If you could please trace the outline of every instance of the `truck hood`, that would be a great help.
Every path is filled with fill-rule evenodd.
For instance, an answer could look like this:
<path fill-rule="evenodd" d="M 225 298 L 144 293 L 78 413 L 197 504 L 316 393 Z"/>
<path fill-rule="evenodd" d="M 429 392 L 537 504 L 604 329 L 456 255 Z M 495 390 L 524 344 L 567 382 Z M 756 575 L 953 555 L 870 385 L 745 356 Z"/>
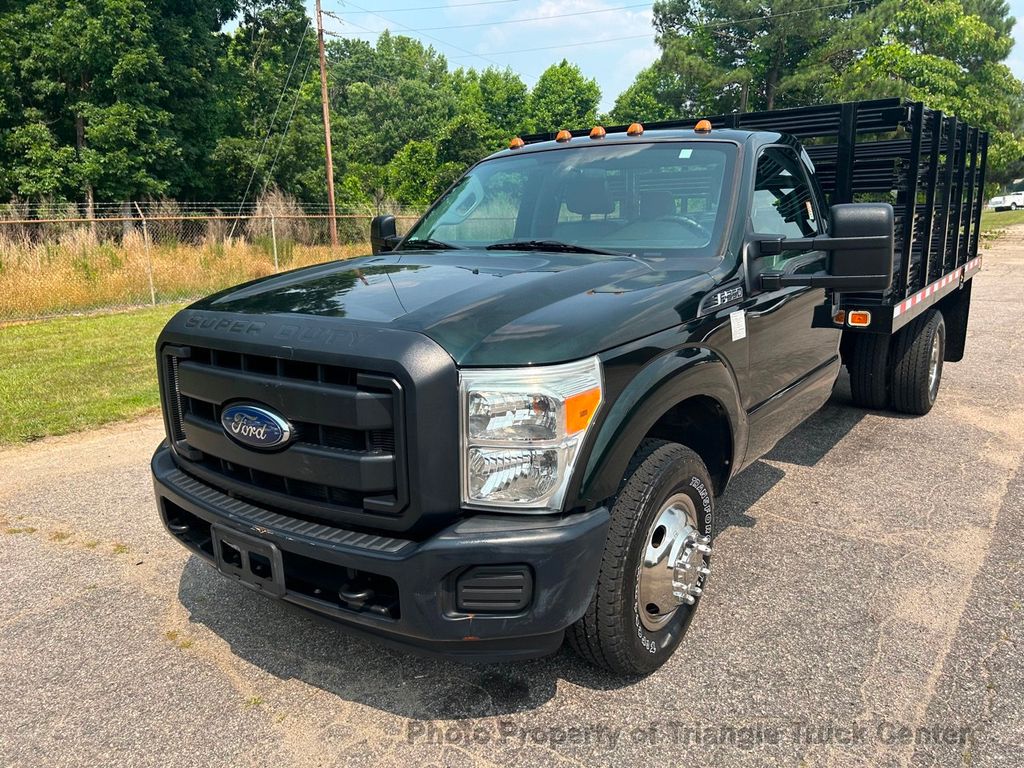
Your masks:
<path fill-rule="evenodd" d="M 194 309 L 255 314 L 282 313 L 326 316 L 424 333 L 445 348 L 460 366 L 486 366 L 555 363 L 584 357 L 679 324 L 694 317 L 701 297 L 715 283 L 709 274 L 695 269 L 667 269 L 667 263 L 605 255 L 462 250 L 401 252 L 329 263 L 266 278 L 218 293 L 193 305 Z"/>

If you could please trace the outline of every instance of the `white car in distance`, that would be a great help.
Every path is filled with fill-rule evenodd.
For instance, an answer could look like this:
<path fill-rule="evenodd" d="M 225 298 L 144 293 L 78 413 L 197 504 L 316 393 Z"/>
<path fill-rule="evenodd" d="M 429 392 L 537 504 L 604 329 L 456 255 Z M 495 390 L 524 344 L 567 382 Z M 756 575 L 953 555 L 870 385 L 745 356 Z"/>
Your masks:
<path fill-rule="evenodd" d="M 1024 191 L 1008 192 L 1004 195 L 991 198 L 988 204 L 988 208 L 995 211 L 1016 210 L 1020 208 L 1024 208 Z"/>

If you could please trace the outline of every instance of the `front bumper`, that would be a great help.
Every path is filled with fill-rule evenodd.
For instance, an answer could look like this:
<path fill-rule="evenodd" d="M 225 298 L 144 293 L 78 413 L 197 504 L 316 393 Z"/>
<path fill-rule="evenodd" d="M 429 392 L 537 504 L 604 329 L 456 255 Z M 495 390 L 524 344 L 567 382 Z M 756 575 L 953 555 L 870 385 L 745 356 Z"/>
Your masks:
<path fill-rule="evenodd" d="M 565 629 L 582 616 L 593 595 L 610 516 L 605 508 L 563 517 L 481 514 L 466 517 L 428 539 L 417 541 L 355 532 L 287 517 L 233 498 L 183 473 L 175 464 L 169 448 L 163 445 L 154 454 L 152 466 L 157 503 L 164 526 L 186 547 L 209 562 L 216 562 L 210 538 L 210 525 L 275 545 L 282 555 L 283 575 L 280 598 L 339 620 L 353 630 L 402 647 L 474 661 L 509 660 L 539 657 L 556 651 L 562 641 Z M 526 608 L 510 613 L 467 613 L 457 610 L 454 594 L 456 578 L 470 568 L 487 565 L 527 565 L 532 577 L 532 596 Z M 353 573 L 351 569 L 392 583 L 397 591 L 394 618 L 371 610 L 355 610 L 330 589 L 338 574 Z"/>

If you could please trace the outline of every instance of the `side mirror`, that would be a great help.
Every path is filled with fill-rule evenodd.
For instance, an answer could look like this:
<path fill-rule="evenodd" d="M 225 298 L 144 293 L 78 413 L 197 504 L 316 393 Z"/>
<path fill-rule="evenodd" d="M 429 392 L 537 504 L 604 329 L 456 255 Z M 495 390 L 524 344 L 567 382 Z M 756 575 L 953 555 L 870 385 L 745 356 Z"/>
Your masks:
<path fill-rule="evenodd" d="M 377 254 L 390 251 L 400 242 L 401 238 L 397 235 L 396 220 L 393 215 L 380 215 L 373 218 L 370 225 L 370 240 L 372 253 Z"/>
<path fill-rule="evenodd" d="M 788 286 L 821 287 L 838 291 L 884 291 L 892 282 L 894 263 L 894 216 L 892 206 L 884 203 L 836 204 L 830 208 L 831 235 L 796 239 L 759 236 L 756 241 L 759 255 L 772 255 L 787 251 L 826 251 L 828 255 L 826 271 L 809 274 L 764 274 L 760 276 L 761 288 L 772 290 Z"/>

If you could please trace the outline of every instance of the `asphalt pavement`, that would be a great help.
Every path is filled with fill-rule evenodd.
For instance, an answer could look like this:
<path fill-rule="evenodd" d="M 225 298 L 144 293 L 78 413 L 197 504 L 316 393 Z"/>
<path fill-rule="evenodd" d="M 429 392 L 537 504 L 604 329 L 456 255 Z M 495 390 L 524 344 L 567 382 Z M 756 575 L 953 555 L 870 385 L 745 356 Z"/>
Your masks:
<path fill-rule="evenodd" d="M 1024 766 L 1024 546 L 1024 333 L 1024 227 L 989 245 L 975 286 L 966 359 L 946 368 L 939 402 L 928 417 L 910 418 L 854 409 L 843 379 L 829 404 L 735 481 L 717 507 L 724 527 L 716 540 L 715 572 L 689 634 L 670 664 L 644 680 L 624 682 L 590 668 L 565 649 L 552 658 L 513 665 L 472 667 L 409 655 L 352 637 L 335 625 L 248 591 L 191 556 L 165 534 L 156 516 L 147 462 L 163 431 L 158 417 L 0 452 L 0 766 L 442 766 L 567 765 Z"/>

